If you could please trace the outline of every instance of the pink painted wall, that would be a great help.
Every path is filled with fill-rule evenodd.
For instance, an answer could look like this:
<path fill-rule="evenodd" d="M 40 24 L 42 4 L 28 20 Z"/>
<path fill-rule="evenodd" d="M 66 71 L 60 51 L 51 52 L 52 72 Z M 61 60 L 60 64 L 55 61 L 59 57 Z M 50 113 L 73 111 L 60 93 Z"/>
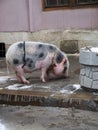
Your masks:
<path fill-rule="evenodd" d="M 28 3 L 27 1 L 29 0 L 0 0 L 0 30 L 1 32 L 4 31 L 2 32 L 7 31 L 28 31 L 29 29 L 28 13 Z"/>
<path fill-rule="evenodd" d="M 42 11 L 42 5 L 41 0 L 0 0 L 0 29 L 1 33 L 3 31 L 30 31 L 32 32 L 45 29 L 84 29 L 98 29 L 98 8 L 77 9 L 70 10 L 70 9 L 65 10 L 51 11 Z"/>

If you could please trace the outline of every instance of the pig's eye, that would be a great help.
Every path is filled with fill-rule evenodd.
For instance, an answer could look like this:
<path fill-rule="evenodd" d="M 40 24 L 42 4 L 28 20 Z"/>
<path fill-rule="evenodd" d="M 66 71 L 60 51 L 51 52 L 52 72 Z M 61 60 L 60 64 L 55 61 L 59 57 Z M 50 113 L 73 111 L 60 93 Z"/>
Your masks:
<path fill-rule="evenodd" d="M 55 67 L 56 67 L 56 64 L 52 65 Z"/>
<path fill-rule="evenodd" d="M 66 60 L 65 59 L 64 64 L 66 64 Z"/>

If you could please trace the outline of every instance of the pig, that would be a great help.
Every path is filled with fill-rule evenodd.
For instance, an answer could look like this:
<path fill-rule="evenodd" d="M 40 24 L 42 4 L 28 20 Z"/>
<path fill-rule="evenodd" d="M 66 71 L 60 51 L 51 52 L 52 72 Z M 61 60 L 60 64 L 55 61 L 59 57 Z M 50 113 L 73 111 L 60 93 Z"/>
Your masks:
<path fill-rule="evenodd" d="M 52 69 L 52 73 L 57 76 L 63 76 L 68 77 L 69 63 L 69 61 L 66 54 L 59 49 L 59 48 L 54 45 L 47 43 L 40 42 L 26 41 L 21 41 L 19 42 L 13 43 L 8 49 L 6 55 L 6 62 L 9 69 L 9 67 L 12 68 L 15 72 L 16 76 L 19 81 L 25 84 L 29 84 L 30 82 L 24 77 L 24 73 L 29 73 L 37 70 L 41 70 L 41 75 L 40 80 L 41 78 L 42 82 L 46 82 L 45 77 L 47 74 L 48 76 Z"/>

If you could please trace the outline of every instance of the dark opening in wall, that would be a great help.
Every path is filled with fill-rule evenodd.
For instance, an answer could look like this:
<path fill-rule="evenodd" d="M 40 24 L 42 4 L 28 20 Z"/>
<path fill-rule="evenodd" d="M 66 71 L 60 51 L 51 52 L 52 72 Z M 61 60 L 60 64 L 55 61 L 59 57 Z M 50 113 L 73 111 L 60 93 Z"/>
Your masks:
<path fill-rule="evenodd" d="M 6 51 L 5 48 L 5 43 L 1 42 L 0 43 L 0 58 L 6 57 L 5 56 Z"/>

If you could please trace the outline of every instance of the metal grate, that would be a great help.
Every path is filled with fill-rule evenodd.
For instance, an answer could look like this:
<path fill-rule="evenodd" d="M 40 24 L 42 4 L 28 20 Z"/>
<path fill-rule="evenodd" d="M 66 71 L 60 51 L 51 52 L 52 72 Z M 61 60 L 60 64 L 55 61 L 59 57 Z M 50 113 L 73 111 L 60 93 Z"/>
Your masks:
<path fill-rule="evenodd" d="M 6 51 L 5 48 L 5 43 L 0 42 L 0 58 L 6 57 L 5 56 Z"/>

